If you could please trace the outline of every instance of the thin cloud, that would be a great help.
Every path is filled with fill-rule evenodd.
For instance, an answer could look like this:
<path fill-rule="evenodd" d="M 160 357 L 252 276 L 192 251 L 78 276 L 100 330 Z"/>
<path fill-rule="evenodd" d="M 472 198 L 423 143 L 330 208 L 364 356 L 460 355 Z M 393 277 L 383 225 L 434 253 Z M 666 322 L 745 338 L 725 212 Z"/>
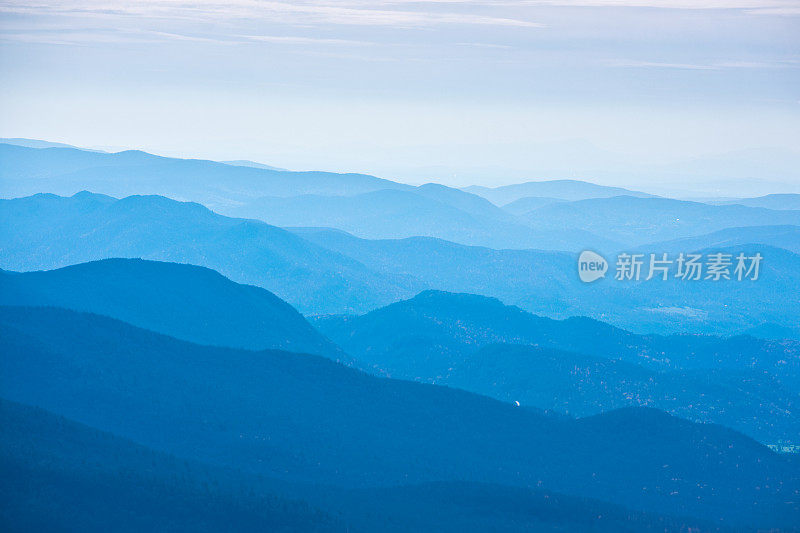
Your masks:
<path fill-rule="evenodd" d="M 668 69 L 691 70 L 718 70 L 719 67 L 712 65 L 680 63 L 645 61 L 627 60 L 622 60 L 618 61 L 605 62 L 608 66 L 625 68 L 659 68 Z"/>
<path fill-rule="evenodd" d="M 628 60 L 605 61 L 606 66 L 625 68 L 654 68 L 688 70 L 708 70 L 741 69 L 778 68 L 795 68 L 800 67 L 800 61 L 791 59 L 779 59 L 781 60 L 759 61 L 725 61 L 706 64 L 661 62 L 653 61 Z"/>
<path fill-rule="evenodd" d="M 78 29 L 66 28 L 50 28 L 46 30 L 24 30 L 6 31 L 0 36 L 0 40 L 8 42 L 19 42 L 60 45 L 118 44 L 154 44 L 172 41 L 203 42 L 218 44 L 236 44 L 237 41 L 181 34 L 170 32 L 143 30 L 134 30 L 118 28 L 103 29 L 91 28 Z"/>
<path fill-rule="evenodd" d="M 244 35 L 240 37 L 245 40 L 281 44 L 333 45 L 356 46 L 370 46 L 378 44 L 373 42 L 343 39 L 317 38 L 308 37 L 288 36 L 256 35 Z"/>
<path fill-rule="evenodd" d="M 508 45 L 496 44 L 492 43 L 472 42 L 459 42 L 454 44 L 459 46 L 479 48 L 494 49 L 512 49 L 513 47 Z"/>
<path fill-rule="evenodd" d="M 776 13 L 784 11 L 789 12 L 800 10 L 800 0 L 524 0 L 518 4 L 530 6 L 586 7 L 617 7 L 674 9 L 693 10 L 706 10 L 729 9 L 746 10 L 750 12 L 757 13 L 774 10 Z"/>
<path fill-rule="evenodd" d="M 796 7 L 782 7 L 764 8 L 750 9 L 744 11 L 749 14 L 762 15 L 785 16 L 796 16 L 800 15 L 800 6 Z"/>
<path fill-rule="evenodd" d="M 8 13 L 51 15 L 76 15 L 83 14 L 112 17 L 116 16 L 214 20 L 227 19 L 256 20 L 281 23 L 411 27 L 420 27 L 440 25 L 479 25 L 534 28 L 542 25 L 538 23 L 524 19 L 490 16 L 472 13 L 444 12 L 428 9 L 425 3 L 413 4 L 418 9 L 376 9 L 359 2 L 341 2 L 333 3 L 321 1 L 294 2 L 237 0 L 227 3 L 205 0 L 188 4 L 180 0 L 155 0 L 147 2 L 118 1 L 114 2 L 102 2 L 95 0 L 54 0 L 50 2 L 31 2 L 19 0 L 9 0 L 0 7 L 0 11 Z"/>

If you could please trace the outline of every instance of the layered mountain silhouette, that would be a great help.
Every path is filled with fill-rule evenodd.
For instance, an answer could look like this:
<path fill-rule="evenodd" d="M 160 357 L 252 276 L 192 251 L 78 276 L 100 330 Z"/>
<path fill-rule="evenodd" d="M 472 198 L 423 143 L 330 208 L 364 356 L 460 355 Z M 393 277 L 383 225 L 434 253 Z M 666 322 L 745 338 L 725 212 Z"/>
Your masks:
<path fill-rule="evenodd" d="M 727 248 L 757 245 L 761 244 L 790 251 L 796 254 L 800 254 L 800 226 L 790 225 L 770 226 L 731 227 L 708 234 L 695 237 L 690 237 L 644 245 L 641 249 L 651 251 L 687 253 L 702 250 L 716 248 Z"/>
<path fill-rule="evenodd" d="M 387 189 L 349 196 L 302 195 L 288 198 L 264 197 L 241 205 L 222 208 L 225 214 L 258 219 L 280 226 L 289 227 L 323 226 L 343 230 L 364 238 L 399 238 L 417 236 L 430 236 L 469 245 L 478 245 L 496 248 L 532 248 L 552 250 L 578 250 L 591 246 L 603 249 L 618 249 L 620 244 L 581 228 L 575 227 L 564 230 L 549 228 L 545 231 L 527 224 L 484 199 L 460 190 L 429 183 L 411 190 Z"/>
<path fill-rule="evenodd" d="M 595 198 L 605 198 L 625 195 L 637 197 L 653 197 L 653 195 L 637 191 L 632 191 L 624 188 L 604 186 L 578 180 L 546 180 L 544 181 L 535 181 L 496 187 L 473 186 L 465 187 L 464 190 L 483 197 L 498 205 L 505 205 L 526 198 L 551 198 L 571 201 Z"/>
<path fill-rule="evenodd" d="M 790 339 L 800 341 L 800 326 L 797 327 L 785 326 L 769 323 L 764 323 L 746 330 L 741 333 L 759 338 L 770 339 Z"/>
<path fill-rule="evenodd" d="M 771 209 L 794 210 L 800 210 L 800 194 L 771 194 L 752 198 L 742 198 L 738 199 L 712 202 L 708 203 L 723 204 L 734 204 L 755 207 L 759 207 Z"/>
<path fill-rule="evenodd" d="M 239 166 L 256 168 L 277 171 L 287 171 L 287 169 L 276 167 L 253 161 L 247 160 L 232 160 L 228 161 L 222 161 L 222 163 L 235 166 Z"/>
<path fill-rule="evenodd" d="M 173 201 L 159 196 L 133 196 L 121 200 L 90 193 L 81 193 L 69 198 L 47 195 L 0 201 L 0 268 L 17 271 L 49 269 L 116 256 L 194 264 L 211 268 L 237 282 L 265 287 L 305 314 L 361 313 L 413 295 L 429 288 L 494 296 L 535 313 L 562 318 L 577 315 L 592 316 L 636 331 L 734 333 L 765 323 L 788 326 L 796 322 L 800 302 L 785 298 L 782 306 L 771 305 L 776 295 L 796 293 L 800 288 L 795 272 L 800 268 L 800 256 L 781 249 L 748 245 L 707 249 L 702 252 L 759 252 L 765 257 L 758 282 L 706 282 L 689 284 L 675 279 L 669 282 L 629 283 L 606 279 L 590 285 L 581 283 L 576 274 L 577 256 L 568 253 L 525 250 L 498 250 L 460 245 L 437 239 L 419 237 L 397 240 L 364 240 L 340 231 L 307 229 L 288 231 L 256 221 L 223 217 L 197 204 Z M 762 241 L 780 240 L 780 232 L 772 239 L 768 229 Z M 708 242 L 722 242 L 718 237 L 710 237 Z"/>
<path fill-rule="evenodd" d="M 197 201 L 211 206 L 228 205 L 261 196 L 292 196 L 300 194 L 356 194 L 383 189 L 406 189 L 410 186 L 362 174 L 341 174 L 325 172 L 294 172 L 228 164 L 206 160 L 167 158 L 136 150 L 113 153 L 94 152 L 67 147 L 34 148 L 0 143 L 0 195 L 6 198 L 31 195 L 44 191 L 68 196 L 86 190 L 118 197 L 140 194 L 156 194 L 179 199 Z"/>
<path fill-rule="evenodd" d="M 800 398 L 800 343 L 789 341 L 768 341 L 745 336 L 728 338 L 687 335 L 637 335 L 591 319 L 576 318 L 560 321 L 539 317 L 493 299 L 472 295 L 428 291 L 415 297 L 357 317 L 318 317 L 314 322 L 321 331 L 361 362 L 365 369 L 381 375 L 456 386 L 510 402 L 517 401 L 536 407 L 584 415 L 624 406 L 655 406 L 694 420 L 711 421 L 726 424 L 768 443 L 792 437 L 800 429 L 793 414 Z"/>
<path fill-rule="evenodd" d="M 393 238 L 415 236 L 432 236 L 466 244 L 505 248 L 532 248 L 575 251 L 588 248 L 611 251 L 629 246 L 700 235 L 731 227 L 762 225 L 800 224 L 800 211 L 792 208 L 796 195 L 777 195 L 735 202 L 748 205 L 714 205 L 653 197 L 648 194 L 573 180 L 533 182 L 490 189 L 475 187 L 458 190 L 434 184 L 415 187 L 367 175 L 318 172 L 294 172 L 197 160 L 166 158 L 138 151 L 103 153 L 64 147 L 37 148 L 0 143 L 0 194 L 7 198 L 43 192 L 71 195 L 84 189 L 119 197 L 135 194 L 156 194 L 178 199 L 197 201 L 221 210 L 224 214 L 251 217 L 282 226 L 322 226 L 339 228 L 366 238 Z M 517 202 L 505 212 L 480 199 L 481 195 L 501 205 Z M 524 198 L 531 209 L 526 212 Z M 553 202 L 548 199 L 571 200 Z"/>
<path fill-rule="evenodd" d="M 134 325 L 196 343 L 252 349 L 278 349 L 319 354 L 336 359 L 343 355 L 340 349 L 323 337 L 291 306 L 270 292 L 257 287 L 237 284 L 209 269 L 189 265 L 131 259 L 110 259 L 62 268 L 57 270 L 22 273 L 0 272 L 0 305 L 50 306 L 91 312 L 117 318 Z"/>
<path fill-rule="evenodd" d="M 171 456 L 31 406 L 0 399 L 0 421 L 3 427 L 1 471 L 4 477 L 0 507 L 5 531 L 57 530 L 67 526 L 86 532 L 161 530 L 176 531 L 410 531 L 431 530 L 453 532 L 494 530 L 508 532 L 536 531 L 581 532 L 589 528 L 599 532 L 676 530 L 688 526 L 698 531 L 719 531 L 719 526 L 684 517 L 670 517 L 637 512 L 600 501 L 566 496 L 542 490 L 455 481 L 406 486 L 360 489 L 291 484 Z"/>
<path fill-rule="evenodd" d="M 797 523 L 798 466 L 790 457 L 781 456 L 737 433 L 718 426 L 694 424 L 654 410 L 625 410 L 576 421 L 553 418 L 469 393 L 441 387 L 371 377 L 322 358 L 277 351 L 254 352 L 196 345 L 143 330 L 109 318 L 50 308 L 3 307 L 0 311 L 3 350 L 0 383 L 6 399 L 43 408 L 53 413 L 182 458 L 294 482 L 335 484 L 343 487 L 408 485 L 451 479 L 524 487 L 541 487 L 575 496 L 625 502 L 632 509 L 713 520 L 733 525 L 788 526 Z"/>
<path fill-rule="evenodd" d="M 566 202 L 567 200 L 557 198 L 543 197 L 524 197 L 504 205 L 502 205 L 502 209 L 514 215 L 523 215 L 533 210 L 543 206 L 555 203 Z"/>
<path fill-rule="evenodd" d="M 738 370 L 757 364 L 777 371 L 781 369 L 787 378 L 796 379 L 794 367 L 782 359 L 788 353 L 795 353 L 798 347 L 796 342 L 773 342 L 745 336 L 733 337 L 720 337 L 705 335 L 638 335 L 596 320 L 584 317 L 574 317 L 564 320 L 555 320 L 530 314 L 515 306 L 506 306 L 497 299 L 467 294 L 455 294 L 438 291 L 425 291 L 414 298 L 396 303 L 360 316 L 322 316 L 314 318 L 314 324 L 332 340 L 364 362 L 369 362 L 366 356 L 380 357 L 382 353 L 399 354 L 395 349 L 388 350 L 389 345 L 413 336 L 431 337 L 443 342 L 447 340 L 463 346 L 469 351 L 494 343 L 529 344 L 625 361 L 646 366 L 655 370 L 715 368 Z M 441 369 L 451 361 L 440 361 Z"/>
<path fill-rule="evenodd" d="M 0 443 L 0 470 L 4 481 L 0 489 L 0 519 L 5 532 L 31 531 L 138 532 L 143 531 L 204 532 L 273 531 L 347 531 L 347 525 L 304 503 L 277 496 L 256 479 L 152 450 L 128 440 L 63 418 L 41 409 L 0 399 L 0 422 L 4 430 Z"/>
<path fill-rule="evenodd" d="M 86 190 L 117 197 L 142 194 L 153 194 L 203 203 L 227 215 L 255 218 L 280 226 L 323 226 L 343 229 L 365 237 L 396 237 L 428 235 L 464 243 L 499 247 L 575 250 L 590 246 L 607 249 L 616 248 L 617 243 L 581 228 L 562 231 L 549 228 L 545 231 L 530 227 L 476 195 L 435 184 L 414 187 L 367 175 L 318 172 L 294 172 L 257 166 L 161 157 L 139 151 L 112 153 L 94 152 L 65 147 L 35 148 L 0 143 L 0 194 L 6 198 L 30 195 L 44 191 L 68 196 Z"/>
<path fill-rule="evenodd" d="M 117 257 L 137 258 L 193 264 L 211 268 L 237 282 L 255 285 L 268 289 L 303 312 L 339 312 L 343 309 L 369 310 L 378 302 L 386 304 L 424 288 L 401 278 L 376 273 L 354 260 L 313 244 L 293 234 L 262 222 L 224 217 L 198 204 L 179 202 L 156 196 L 133 196 L 121 200 L 90 193 L 81 193 L 69 198 L 47 195 L 0 201 L 0 234 L 3 252 L 0 268 L 18 271 L 50 269 L 88 261 Z"/>
<path fill-rule="evenodd" d="M 739 205 L 716 205 L 663 198 L 639 198 L 631 196 L 616 196 L 609 198 L 595 198 L 572 202 L 553 203 L 537 208 L 521 217 L 533 226 L 540 229 L 567 230 L 574 228 L 584 228 L 596 232 L 605 238 L 624 243 L 629 247 L 654 242 L 701 235 L 732 227 L 775 225 L 800 225 L 800 211 L 767 209 L 760 207 L 750 207 Z"/>
<path fill-rule="evenodd" d="M 690 420 L 716 423 L 736 429 L 764 443 L 793 442 L 800 433 L 800 422 L 794 413 L 800 404 L 800 396 L 786 383 L 761 369 L 722 370 L 712 369 L 655 372 L 630 363 L 540 347 L 509 344 L 493 344 L 467 355 L 464 360 L 453 365 L 447 374 L 434 382 L 468 390 L 506 401 L 577 416 L 584 416 L 630 406 L 644 406 L 653 407 Z"/>
<path fill-rule="evenodd" d="M 734 325 L 750 322 L 749 327 L 763 323 L 772 323 L 791 327 L 795 325 L 800 314 L 800 299 L 789 296 L 800 293 L 800 280 L 797 275 L 800 270 L 800 255 L 763 244 L 751 245 L 725 247 L 715 247 L 697 250 L 703 257 L 719 253 L 729 256 L 733 259 L 731 269 L 735 267 L 735 257 L 741 253 L 751 257 L 759 253 L 763 258 L 758 279 L 738 281 L 731 270 L 731 279 L 692 284 L 688 287 L 680 283 L 666 282 L 656 279 L 640 282 L 632 292 L 631 304 L 636 300 L 641 314 L 637 328 L 641 331 L 658 331 L 653 325 L 672 321 L 677 324 L 686 324 L 694 319 L 716 327 L 701 330 L 686 328 L 682 330 L 721 334 L 729 334 L 742 331 Z M 755 305 L 760 311 L 761 317 L 754 316 L 751 310 Z"/>
<path fill-rule="evenodd" d="M 606 279 L 592 284 L 581 283 L 576 274 L 577 256 L 573 254 L 527 250 L 497 250 L 481 247 L 468 247 L 437 239 L 421 238 L 374 240 L 359 239 L 342 232 L 319 229 L 291 229 L 305 239 L 357 260 L 371 269 L 387 275 L 400 274 L 425 286 L 452 292 L 463 292 L 495 297 L 534 313 L 559 318 L 581 315 L 594 317 L 639 332 L 687 332 L 732 334 L 765 322 L 788 326 L 795 323 L 800 310 L 800 301 L 784 298 L 781 306 L 770 305 L 779 293 L 792 294 L 800 290 L 800 282 L 795 274 L 800 268 L 800 255 L 766 245 L 734 244 L 739 240 L 715 236 L 699 238 L 684 249 L 675 242 L 630 251 L 643 254 L 642 262 L 648 261 L 650 252 L 660 255 L 669 251 L 673 260 L 682 252 L 749 254 L 761 253 L 763 257 L 758 281 L 687 282 L 677 279 L 636 283 L 614 281 L 614 254 L 606 254 L 611 270 Z M 784 230 L 747 232 L 742 239 L 769 242 L 779 241 Z M 694 245 L 724 242 L 728 247 L 711 246 L 699 249 Z M 648 275 L 644 266 L 642 280 Z"/>
<path fill-rule="evenodd" d="M 78 147 L 68 144 L 43 140 L 23 138 L 0 138 L 0 143 L 5 144 L 24 147 L 41 149 L 42 148 L 66 148 L 92 152 L 104 152 L 101 150 L 97 150 Z"/>
<path fill-rule="evenodd" d="M 790 194 L 683 201 L 575 180 L 537 181 L 501 187 L 413 186 L 363 174 L 294 172 L 247 160 L 215 161 L 162 157 L 136 150 L 108 153 L 44 141 L 0 138 L 0 205 L 0 528 L 4 531 L 529 531 L 558 532 L 795 530 L 800 522 L 800 463 L 790 451 L 800 435 L 800 330 L 800 203 Z M 654 254 L 761 254 L 758 280 L 615 280 L 617 253 Z M 585 249 L 604 255 L 610 268 L 604 278 L 585 284 L 578 277 L 578 255 Z"/>

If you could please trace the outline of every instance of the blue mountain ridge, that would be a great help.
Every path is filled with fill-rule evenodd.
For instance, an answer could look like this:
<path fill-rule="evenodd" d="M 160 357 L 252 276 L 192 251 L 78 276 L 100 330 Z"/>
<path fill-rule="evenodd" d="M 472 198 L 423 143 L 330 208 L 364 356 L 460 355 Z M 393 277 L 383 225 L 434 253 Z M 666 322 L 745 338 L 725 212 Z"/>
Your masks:
<path fill-rule="evenodd" d="M 109 318 L 53 308 L 2 307 L 0 317 L 3 350 L 0 385 L 7 400 L 33 405 L 168 454 L 208 464 L 295 482 L 356 487 L 404 485 L 454 479 L 522 487 L 541 487 L 570 495 L 623 503 L 634 510 L 695 517 L 734 525 L 787 526 L 797 522 L 798 466 L 791 457 L 778 455 L 736 432 L 714 425 L 694 424 L 654 410 L 617 411 L 576 421 L 553 418 L 465 392 L 435 386 L 375 378 L 316 356 L 274 351 L 253 352 L 196 345 L 142 330 Z"/>

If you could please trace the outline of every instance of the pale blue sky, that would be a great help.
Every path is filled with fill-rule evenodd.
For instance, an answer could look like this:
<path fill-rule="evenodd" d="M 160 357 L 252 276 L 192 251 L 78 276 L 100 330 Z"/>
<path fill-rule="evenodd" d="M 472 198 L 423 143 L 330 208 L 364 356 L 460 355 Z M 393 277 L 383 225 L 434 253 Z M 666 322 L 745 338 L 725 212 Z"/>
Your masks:
<path fill-rule="evenodd" d="M 171 0 L 124 2 L 86 0 L 0 1 L 0 60 L 2 64 L 0 136 L 41 138 L 85 146 L 136 147 L 163 154 L 221 159 L 252 159 L 287 168 L 361 171 L 413 182 L 434 180 L 452 184 L 503 183 L 530 178 L 578 177 L 606 183 L 667 187 L 696 172 L 711 180 L 757 177 L 800 187 L 800 0 L 673 0 L 502 1 L 312 0 L 296 2 L 241 0 L 191 3 Z M 736 151 L 730 158 L 709 157 Z"/>

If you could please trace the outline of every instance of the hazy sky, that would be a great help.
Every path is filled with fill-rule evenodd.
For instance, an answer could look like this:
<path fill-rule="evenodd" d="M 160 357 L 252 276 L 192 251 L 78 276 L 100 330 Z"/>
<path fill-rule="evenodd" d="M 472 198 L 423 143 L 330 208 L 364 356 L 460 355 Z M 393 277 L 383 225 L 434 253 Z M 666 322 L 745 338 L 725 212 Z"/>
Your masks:
<path fill-rule="evenodd" d="M 136 147 L 162 154 L 221 159 L 251 159 L 287 168 L 362 171 L 413 182 L 432 180 L 455 184 L 508 182 L 526 178 L 577 177 L 610 183 L 669 183 L 675 176 L 701 174 L 710 179 L 754 177 L 800 185 L 800 0 L 558 0 L 500 1 L 314 0 L 289 2 L 248 0 L 186 2 L 175 0 L 125 2 L 84 0 L 0 1 L 1 136 L 38 138 L 94 147 Z"/>

